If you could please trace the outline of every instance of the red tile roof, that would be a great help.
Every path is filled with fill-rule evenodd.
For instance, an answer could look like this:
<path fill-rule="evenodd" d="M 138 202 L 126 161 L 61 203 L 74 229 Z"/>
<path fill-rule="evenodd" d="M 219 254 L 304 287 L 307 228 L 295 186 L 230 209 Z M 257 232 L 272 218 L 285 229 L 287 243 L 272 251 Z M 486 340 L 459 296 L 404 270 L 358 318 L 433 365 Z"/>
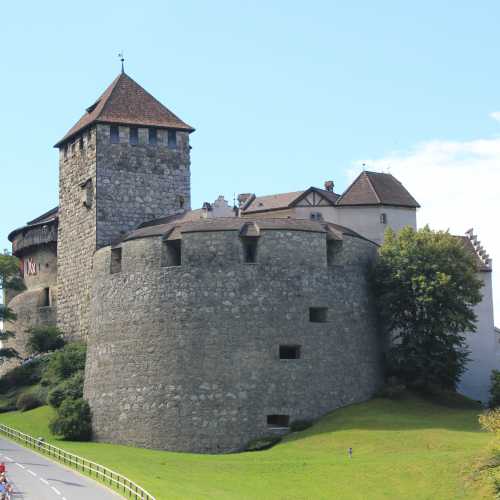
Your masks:
<path fill-rule="evenodd" d="M 54 147 L 58 147 L 84 129 L 97 122 L 170 128 L 192 132 L 193 128 L 184 122 L 163 105 L 125 73 L 121 73 L 110 85 L 93 105 L 87 108 L 86 112 L 80 119 Z"/>
<path fill-rule="evenodd" d="M 348 205 L 386 205 L 415 208 L 420 206 L 418 203 L 398 180 L 390 174 L 375 172 L 363 171 L 347 189 L 337 201 L 337 205 L 341 206 Z"/>

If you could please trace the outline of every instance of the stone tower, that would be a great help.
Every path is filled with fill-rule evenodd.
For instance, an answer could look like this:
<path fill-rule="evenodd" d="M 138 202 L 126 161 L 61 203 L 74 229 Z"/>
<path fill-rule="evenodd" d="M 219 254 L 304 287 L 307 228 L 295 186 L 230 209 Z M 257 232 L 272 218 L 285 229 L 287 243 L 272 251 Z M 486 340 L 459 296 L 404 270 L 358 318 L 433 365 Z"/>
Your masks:
<path fill-rule="evenodd" d="M 90 284 L 93 253 L 100 247 L 111 244 L 142 222 L 190 209 L 190 157 L 189 134 L 195 130 L 181 120 L 128 76 L 122 72 L 70 130 L 55 146 L 60 151 L 58 261 L 58 325 L 68 338 L 86 338 L 88 331 L 88 317 L 90 294 Z"/>

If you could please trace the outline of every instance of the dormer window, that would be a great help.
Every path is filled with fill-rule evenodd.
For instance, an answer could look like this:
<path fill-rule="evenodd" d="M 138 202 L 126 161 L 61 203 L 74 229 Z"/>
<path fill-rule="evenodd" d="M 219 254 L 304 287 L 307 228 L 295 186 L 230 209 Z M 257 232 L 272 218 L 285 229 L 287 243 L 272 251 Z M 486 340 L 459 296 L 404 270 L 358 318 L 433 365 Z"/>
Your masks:
<path fill-rule="evenodd" d="M 176 149 L 177 145 L 177 140 L 176 131 L 174 130 L 168 130 L 167 136 L 168 144 L 168 148 L 172 149 Z"/>
<path fill-rule="evenodd" d="M 110 142 L 114 144 L 119 143 L 119 127 L 115 125 L 111 125 L 110 130 Z"/>
<path fill-rule="evenodd" d="M 136 127 L 130 127 L 129 136 L 129 141 L 131 145 L 137 145 L 139 141 L 138 140 L 138 128 Z"/>
<path fill-rule="evenodd" d="M 150 145 L 156 145 L 157 143 L 157 129 L 151 128 L 149 130 L 149 141 L 148 141 Z"/>

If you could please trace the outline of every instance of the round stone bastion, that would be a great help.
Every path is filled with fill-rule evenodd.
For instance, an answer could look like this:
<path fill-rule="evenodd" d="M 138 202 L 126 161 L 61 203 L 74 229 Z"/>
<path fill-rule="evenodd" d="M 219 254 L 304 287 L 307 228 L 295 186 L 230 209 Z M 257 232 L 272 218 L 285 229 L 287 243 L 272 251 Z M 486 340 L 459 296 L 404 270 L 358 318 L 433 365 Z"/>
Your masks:
<path fill-rule="evenodd" d="M 285 433 L 296 420 L 313 420 L 337 408 L 370 398 L 381 384 L 381 342 L 367 279 L 378 246 L 348 229 L 329 223 L 309 220 L 232 218 L 185 220 L 173 217 L 139 227 L 116 246 L 100 248 L 94 256 L 91 319 L 85 381 L 85 397 L 91 406 L 95 440 L 151 448 L 189 452 L 218 453 L 242 450 L 254 438 Z"/>

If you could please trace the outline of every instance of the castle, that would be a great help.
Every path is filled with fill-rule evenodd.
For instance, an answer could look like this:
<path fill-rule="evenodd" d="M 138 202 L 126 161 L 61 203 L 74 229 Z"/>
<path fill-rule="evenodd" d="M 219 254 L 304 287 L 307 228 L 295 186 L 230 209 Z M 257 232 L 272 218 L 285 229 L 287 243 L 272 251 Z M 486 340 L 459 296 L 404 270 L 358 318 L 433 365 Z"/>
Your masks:
<path fill-rule="evenodd" d="M 388 226 L 398 230 L 407 225 L 416 227 L 417 202 L 393 175 L 363 171 L 341 196 L 329 180 L 323 187 L 267 196 L 240 193 L 237 207 L 230 207 L 222 197 L 195 210 L 190 209 L 190 127 L 122 72 L 55 146 L 59 149 L 59 206 L 9 234 L 14 254 L 20 258 L 27 290 L 9 297 L 9 305 L 18 315 L 13 346 L 23 353 L 28 326 L 57 324 L 69 339 L 85 339 L 88 349 L 84 394 L 92 409 L 94 433 L 98 440 L 164 449 L 213 453 L 240 450 L 252 438 L 285 432 L 295 420 L 314 419 L 338 407 L 370 398 L 382 383 L 381 360 L 384 341 L 378 331 L 366 273 Z M 462 391 L 477 399 L 487 400 L 490 370 L 498 365 L 491 295 L 491 262 L 471 231 L 462 240 L 476 257 L 485 286 L 483 302 L 478 305 L 479 333 L 468 336 L 473 360 L 462 380 Z"/>

